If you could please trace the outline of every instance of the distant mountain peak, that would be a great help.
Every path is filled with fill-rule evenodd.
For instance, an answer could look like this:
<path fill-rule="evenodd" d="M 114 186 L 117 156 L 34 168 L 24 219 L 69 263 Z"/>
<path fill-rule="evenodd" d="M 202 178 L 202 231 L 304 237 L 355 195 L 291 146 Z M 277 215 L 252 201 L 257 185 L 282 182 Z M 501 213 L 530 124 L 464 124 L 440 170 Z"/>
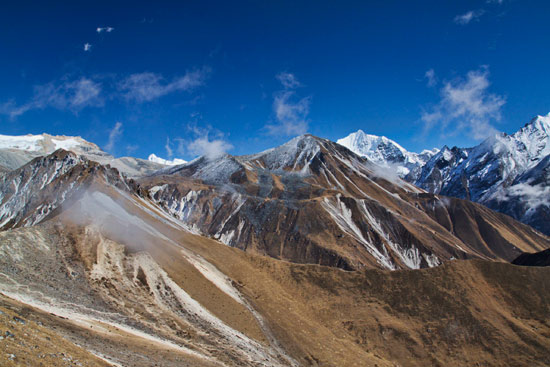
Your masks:
<path fill-rule="evenodd" d="M 48 154 L 58 149 L 61 149 L 77 151 L 100 151 L 100 148 L 95 144 L 87 141 L 79 136 L 56 136 L 45 133 L 38 135 L 34 135 L 30 134 L 17 136 L 0 135 L 0 149 L 8 149 L 21 150 Z"/>
<path fill-rule="evenodd" d="M 188 162 L 182 159 L 176 158 L 170 160 L 159 157 L 158 156 L 154 154 L 150 154 L 148 158 L 148 161 L 165 165 L 170 166 L 184 164 Z"/>
<path fill-rule="evenodd" d="M 37 157 L 48 155 L 60 149 L 73 152 L 78 155 L 83 155 L 88 159 L 103 164 L 109 164 L 128 176 L 135 177 L 149 174 L 164 167 L 160 163 L 154 162 L 131 157 L 114 158 L 111 154 L 105 152 L 97 145 L 86 140 L 79 136 L 63 136 L 65 135 L 56 136 L 44 133 L 39 135 L 26 135 L 16 136 L 0 135 L 0 167 L 9 170 L 18 168 Z"/>
<path fill-rule="evenodd" d="M 379 166 L 395 168 L 399 176 L 404 177 L 414 171 L 416 171 L 440 150 L 435 148 L 431 150 L 425 150 L 420 154 L 408 151 L 396 142 L 384 136 L 380 136 L 368 134 L 360 129 L 344 138 L 337 140 L 337 143 L 346 147 L 355 153 L 368 159 Z"/>

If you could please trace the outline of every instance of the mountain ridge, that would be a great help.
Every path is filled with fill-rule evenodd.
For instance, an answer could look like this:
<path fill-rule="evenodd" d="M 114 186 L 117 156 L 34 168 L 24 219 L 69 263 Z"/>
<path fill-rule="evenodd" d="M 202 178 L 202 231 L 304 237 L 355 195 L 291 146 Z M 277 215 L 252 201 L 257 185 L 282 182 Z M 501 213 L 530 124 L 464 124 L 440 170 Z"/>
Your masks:
<path fill-rule="evenodd" d="M 546 179 L 542 168 L 534 169 L 538 164 L 550 155 L 550 114 L 544 116 L 538 115 L 513 134 L 499 133 L 486 139 L 476 146 L 470 148 L 444 147 L 438 152 L 432 155 L 425 163 L 410 167 L 409 171 L 398 168 L 403 166 L 402 151 L 395 157 L 390 155 L 385 157 L 380 164 L 388 166 L 397 166 L 400 177 L 432 193 L 466 199 L 481 203 L 493 209 L 509 215 L 550 235 L 550 221 L 538 220 L 539 216 L 547 218 L 550 211 L 550 205 L 544 201 L 537 205 L 538 216 L 532 214 L 533 210 L 529 205 L 533 196 L 543 197 L 550 188 L 550 181 Z M 380 161 L 385 150 L 375 145 L 374 150 L 358 151 L 372 161 Z M 350 145 L 350 139 L 338 141 Z M 529 175 L 529 182 L 525 181 Z M 538 173 L 538 177 L 533 176 Z"/>

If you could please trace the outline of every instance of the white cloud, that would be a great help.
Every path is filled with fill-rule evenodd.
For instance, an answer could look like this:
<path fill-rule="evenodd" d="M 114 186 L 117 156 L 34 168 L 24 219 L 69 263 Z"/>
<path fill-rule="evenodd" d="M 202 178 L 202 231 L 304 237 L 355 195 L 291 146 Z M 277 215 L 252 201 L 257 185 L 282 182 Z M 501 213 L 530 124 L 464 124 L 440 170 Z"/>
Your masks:
<path fill-rule="evenodd" d="M 122 133 L 122 123 L 120 122 L 116 122 L 113 128 L 110 130 L 109 135 L 108 142 L 105 146 L 105 150 L 108 151 L 112 151 L 113 148 L 116 142 Z"/>
<path fill-rule="evenodd" d="M 90 43 L 85 43 L 83 49 L 86 52 L 91 50 L 92 46 Z"/>
<path fill-rule="evenodd" d="M 170 139 L 171 138 L 167 137 L 165 147 L 168 158 L 171 158 L 173 155 L 173 151 L 171 147 L 171 144 Z"/>
<path fill-rule="evenodd" d="M 218 131 L 214 131 L 210 128 L 201 128 L 194 126 L 188 126 L 193 136 L 193 139 L 185 140 L 187 139 L 176 139 L 179 140 L 178 152 L 181 154 L 188 154 L 196 156 L 204 156 L 209 159 L 214 159 L 222 155 L 233 148 L 233 145 L 226 140 L 223 133 Z"/>
<path fill-rule="evenodd" d="M 97 27 L 96 30 L 97 34 L 98 33 L 106 32 L 109 33 L 115 30 L 114 29 L 113 27 Z"/>
<path fill-rule="evenodd" d="M 163 77 L 159 74 L 147 72 L 135 74 L 131 75 L 118 84 L 118 88 L 126 99 L 138 102 L 148 102 L 159 98 L 170 93 L 178 91 L 189 91 L 203 85 L 210 71 L 208 68 L 203 68 L 192 71 L 188 71 L 183 77 L 174 78 L 171 82 L 165 82 Z"/>
<path fill-rule="evenodd" d="M 477 9 L 479 10 L 474 10 L 466 12 L 466 13 L 461 15 L 457 15 L 454 19 L 454 22 L 461 25 L 465 25 L 471 22 L 472 21 L 477 20 L 486 12 L 482 9 Z"/>
<path fill-rule="evenodd" d="M 210 159 L 215 159 L 234 147 L 230 143 L 222 139 L 210 139 L 207 135 L 199 137 L 192 141 L 187 144 L 187 150 L 192 154 L 200 156 L 204 156 Z"/>
<path fill-rule="evenodd" d="M 265 127 L 269 135 L 281 135 L 286 136 L 303 134 L 307 132 L 309 124 L 307 118 L 309 112 L 311 101 L 311 96 L 305 97 L 300 99 L 296 97 L 295 91 L 289 89 L 295 88 L 301 85 L 294 75 L 286 72 L 284 73 L 279 73 L 276 77 L 285 89 L 274 93 L 273 110 L 275 116 L 276 122 L 272 124 L 267 124 Z"/>
<path fill-rule="evenodd" d="M 55 108 L 59 110 L 66 110 L 76 113 L 87 107 L 102 107 L 106 100 L 124 99 L 140 102 L 150 101 L 176 91 L 190 91 L 204 84 L 205 80 L 210 72 L 208 67 L 203 68 L 187 72 L 184 76 L 175 78 L 168 84 L 160 74 L 146 72 L 132 75 L 121 79 L 115 75 L 91 78 L 66 76 L 48 83 L 34 86 L 32 95 L 26 103 L 19 104 L 13 99 L 0 104 L 0 114 L 9 115 L 12 119 L 29 111 L 50 108 Z"/>
<path fill-rule="evenodd" d="M 535 210 L 540 206 L 545 206 L 550 207 L 550 186 L 545 186 L 544 184 L 532 185 L 525 183 L 519 183 L 506 188 L 502 188 L 491 197 L 499 201 L 518 201 L 521 197 L 521 203 L 524 203 L 527 209 L 526 214 L 529 215 L 535 214 Z"/>
<path fill-rule="evenodd" d="M 459 78 L 445 83 L 441 90 L 441 98 L 438 104 L 431 109 L 423 112 L 422 116 L 426 132 L 439 124 L 442 132 L 452 131 L 449 135 L 456 134 L 465 130 L 475 139 L 482 139 L 497 132 L 490 122 L 499 121 L 501 117 L 501 108 L 505 103 L 505 97 L 487 92 L 490 85 L 488 78 L 489 74 L 487 67 L 483 67 L 479 70 L 469 71 L 465 78 Z"/>
<path fill-rule="evenodd" d="M 65 78 L 60 81 L 51 82 L 43 85 L 34 86 L 34 91 L 32 99 L 25 104 L 18 106 L 12 102 L 5 103 L 0 110 L 0 113 L 8 114 L 13 118 L 23 114 L 31 110 L 40 109 L 51 107 L 61 110 L 69 110 L 76 113 L 86 107 L 98 107 L 104 104 L 101 94 L 102 87 L 101 84 L 90 79 L 83 77 L 82 78 L 71 80 Z"/>
<path fill-rule="evenodd" d="M 436 78 L 434 69 L 430 69 L 425 72 L 425 77 L 427 80 L 427 85 L 430 87 L 432 87 L 436 85 L 437 84 L 437 80 Z"/>
<path fill-rule="evenodd" d="M 280 73 L 276 75 L 276 77 L 281 83 L 285 89 L 293 89 L 301 86 L 301 84 L 296 78 L 294 74 L 286 72 L 280 72 Z"/>

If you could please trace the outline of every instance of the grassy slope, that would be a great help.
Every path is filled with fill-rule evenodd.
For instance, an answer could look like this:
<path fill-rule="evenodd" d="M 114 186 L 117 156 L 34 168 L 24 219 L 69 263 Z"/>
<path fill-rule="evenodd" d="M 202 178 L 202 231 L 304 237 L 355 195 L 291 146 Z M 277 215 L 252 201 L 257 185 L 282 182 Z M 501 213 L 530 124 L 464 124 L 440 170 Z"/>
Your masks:
<path fill-rule="evenodd" d="M 241 291 L 249 297 L 260 312 L 267 318 L 286 347 L 305 364 L 343 366 L 385 364 L 380 359 L 407 365 L 471 365 L 478 363 L 497 366 L 522 365 L 548 365 L 550 344 L 550 268 L 523 268 L 504 263 L 480 261 L 456 261 L 437 268 L 423 270 L 388 272 L 373 270 L 361 272 L 346 272 L 336 269 L 310 265 L 297 265 L 248 254 L 202 241 L 186 241 L 186 245 L 195 249 L 241 285 Z"/>

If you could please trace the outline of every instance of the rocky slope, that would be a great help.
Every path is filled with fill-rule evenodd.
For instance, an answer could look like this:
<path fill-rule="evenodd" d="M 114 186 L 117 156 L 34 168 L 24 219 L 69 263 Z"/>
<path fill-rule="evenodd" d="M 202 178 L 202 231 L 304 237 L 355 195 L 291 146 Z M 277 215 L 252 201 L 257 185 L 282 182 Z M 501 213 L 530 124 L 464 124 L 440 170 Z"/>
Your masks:
<path fill-rule="evenodd" d="M 31 226 L 42 221 L 75 196 L 85 191 L 93 182 L 98 181 L 121 187 L 127 187 L 127 183 L 117 170 L 105 167 L 96 162 L 87 159 L 74 153 L 60 149 L 45 157 L 38 157 L 20 168 L 9 172 L 0 177 L 0 230 L 22 226 Z"/>
<path fill-rule="evenodd" d="M 252 252 L 301 263 L 314 263 L 349 269 L 368 267 L 390 269 L 431 267 L 452 259 L 474 258 L 512 260 L 522 251 L 536 251 L 550 246 L 549 239 L 505 216 L 497 214 L 477 204 L 428 194 L 364 159 L 338 144 L 309 135 L 304 135 L 276 148 L 254 155 L 237 157 L 225 155 L 213 159 L 201 158 L 139 181 L 140 185 L 163 210 L 184 223 L 191 231 L 215 238 L 228 245 Z"/>

